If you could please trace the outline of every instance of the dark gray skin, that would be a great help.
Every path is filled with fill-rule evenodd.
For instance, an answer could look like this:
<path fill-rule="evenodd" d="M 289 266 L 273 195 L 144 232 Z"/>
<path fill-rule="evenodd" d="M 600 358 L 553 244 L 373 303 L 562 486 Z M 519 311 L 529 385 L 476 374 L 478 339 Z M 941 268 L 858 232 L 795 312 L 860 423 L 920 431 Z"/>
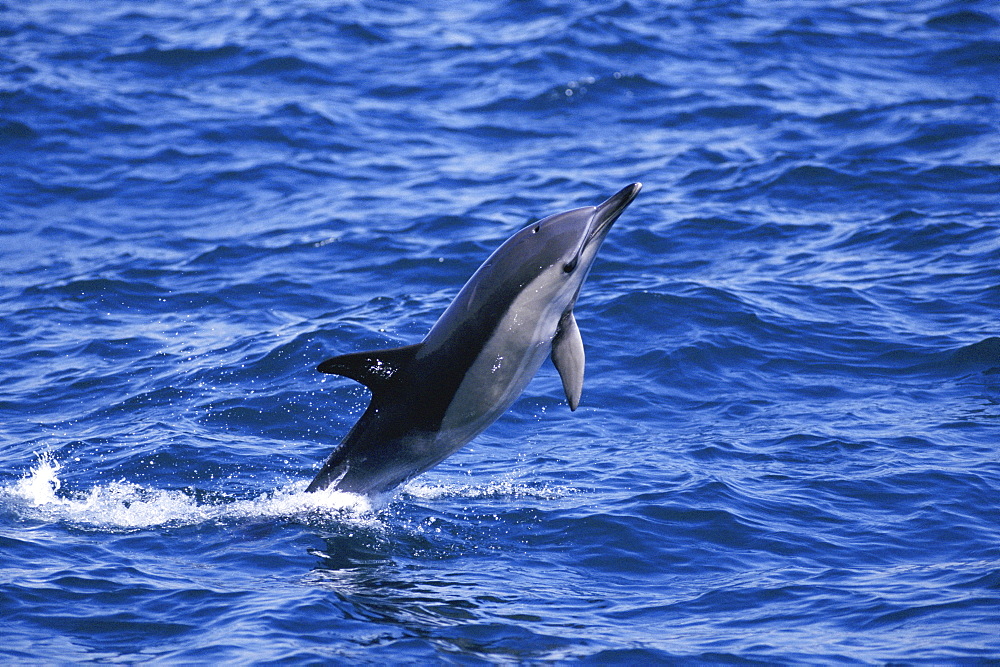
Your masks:
<path fill-rule="evenodd" d="M 421 343 L 398 348 L 348 354 L 328 359 L 317 367 L 321 372 L 341 375 L 365 384 L 373 393 L 369 406 L 306 490 L 312 492 L 328 489 L 371 495 L 387 492 L 433 466 L 465 445 L 506 411 L 526 387 L 550 352 L 572 410 L 578 406 L 583 385 L 584 349 L 572 310 L 599 248 L 614 223 L 639 192 L 642 185 L 635 182 L 599 205 L 556 214 L 523 228 L 499 247 L 467 282 Z"/>

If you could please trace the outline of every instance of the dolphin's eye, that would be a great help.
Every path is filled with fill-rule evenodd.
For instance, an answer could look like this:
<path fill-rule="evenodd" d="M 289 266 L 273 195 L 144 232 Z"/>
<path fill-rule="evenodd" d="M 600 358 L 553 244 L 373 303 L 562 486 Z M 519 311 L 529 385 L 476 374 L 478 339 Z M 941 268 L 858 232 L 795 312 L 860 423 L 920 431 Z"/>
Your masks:
<path fill-rule="evenodd" d="M 566 273 L 570 273 L 574 271 L 578 263 L 578 258 L 575 257 L 573 260 L 563 265 L 563 271 Z"/>
<path fill-rule="evenodd" d="M 533 228 L 532 233 L 538 233 L 540 230 L 540 225 L 537 225 Z"/>

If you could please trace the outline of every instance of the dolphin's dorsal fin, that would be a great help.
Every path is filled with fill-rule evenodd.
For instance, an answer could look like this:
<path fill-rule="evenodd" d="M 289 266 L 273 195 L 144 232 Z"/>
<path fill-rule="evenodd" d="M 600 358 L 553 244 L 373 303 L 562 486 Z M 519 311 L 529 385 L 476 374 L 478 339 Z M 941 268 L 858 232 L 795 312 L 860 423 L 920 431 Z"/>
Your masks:
<path fill-rule="evenodd" d="M 345 354 L 325 360 L 316 369 L 321 372 L 340 375 L 357 381 L 365 385 L 374 393 L 380 393 L 387 389 L 394 375 L 407 365 L 414 357 L 421 344 L 415 344 L 396 348 Z"/>
<path fill-rule="evenodd" d="M 572 311 L 565 312 L 559 323 L 556 334 L 552 342 L 552 349 L 551 358 L 560 375 L 565 393 L 571 409 L 575 411 L 579 404 L 582 392 L 585 363 L 585 356 L 581 334 Z"/>

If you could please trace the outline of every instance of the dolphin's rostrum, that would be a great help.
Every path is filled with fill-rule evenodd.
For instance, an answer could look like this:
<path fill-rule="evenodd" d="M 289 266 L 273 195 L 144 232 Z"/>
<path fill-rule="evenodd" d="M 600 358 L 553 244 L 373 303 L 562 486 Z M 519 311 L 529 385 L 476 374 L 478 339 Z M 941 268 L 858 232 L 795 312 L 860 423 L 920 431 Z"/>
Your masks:
<path fill-rule="evenodd" d="M 366 385 L 373 395 L 366 410 L 306 490 L 315 492 L 330 487 L 342 491 L 367 494 L 384 493 L 430 468 L 466 444 L 504 413 L 522 392 L 550 352 L 572 410 L 580 403 L 584 371 L 584 348 L 572 309 L 600 246 L 615 221 L 636 196 L 642 185 L 634 182 L 596 207 L 585 207 L 550 216 L 520 230 L 499 247 L 473 275 L 420 343 L 391 349 L 345 354 L 320 363 L 318 371 L 346 376 Z"/>

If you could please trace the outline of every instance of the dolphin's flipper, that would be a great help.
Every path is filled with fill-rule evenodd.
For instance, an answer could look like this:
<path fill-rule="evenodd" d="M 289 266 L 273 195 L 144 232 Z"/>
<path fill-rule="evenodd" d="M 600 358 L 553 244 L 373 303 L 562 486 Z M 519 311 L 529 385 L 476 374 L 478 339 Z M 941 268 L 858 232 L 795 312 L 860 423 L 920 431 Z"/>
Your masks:
<path fill-rule="evenodd" d="M 581 334 L 572 311 L 567 311 L 561 319 L 555 336 L 552 342 L 552 349 L 551 358 L 560 375 L 565 393 L 571 409 L 575 411 L 579 404 L 583 386 L 585 362 L 585 354 Z"/>
<path fill-rule="evenodd" d="M 355 380 L 365 385 L 375 394 L 386 390 L 393 376 L 412 361 L 421 344 L 416 344 L 395 348 L 346 354 L 328 359 L 317 366 L 319 372 L 340 375 Z"/>

